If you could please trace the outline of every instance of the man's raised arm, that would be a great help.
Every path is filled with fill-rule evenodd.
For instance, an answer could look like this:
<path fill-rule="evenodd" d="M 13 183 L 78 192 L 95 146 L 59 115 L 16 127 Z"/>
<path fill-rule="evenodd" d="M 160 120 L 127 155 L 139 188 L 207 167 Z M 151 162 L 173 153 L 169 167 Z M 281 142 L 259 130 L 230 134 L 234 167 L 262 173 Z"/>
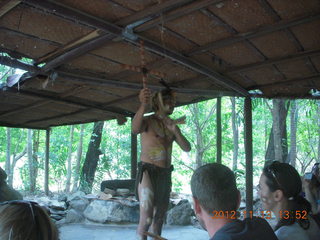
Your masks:
<path fill-rule="evenodd" d="M 145 124 L 143 120 L 143 116 L 144 114 L 147 110 L 150 103 L 151 92 L 150 89 L 146 88 L 145 88 L 141 90 L 139 94 L 140 106 L 134 117 L 132 121 L 132 133 L 136 134 L 140 133 L 144 130 L 145 126 Z"/>

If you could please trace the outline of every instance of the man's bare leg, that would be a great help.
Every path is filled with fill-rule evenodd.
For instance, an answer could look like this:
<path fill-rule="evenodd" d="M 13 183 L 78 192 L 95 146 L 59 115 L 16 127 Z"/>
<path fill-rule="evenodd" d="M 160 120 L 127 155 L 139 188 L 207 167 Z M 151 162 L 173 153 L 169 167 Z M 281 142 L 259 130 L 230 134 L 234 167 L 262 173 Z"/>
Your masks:
<path fill-rule="evenodd" d="M 151 228 L 153 232 L 154 233 L 160 236 L 161 236 L 162 230 L 162 228 L 166 214 L 168 207 L 168 203 L 162 203 L 155 207 L 154 216 L 153 222 Z"/>
<path fill-rule="evenodd" d="M 148 230 L 152 222 L 153 212 L 154 194 L 153 189 L 148 172 L 146 170 L 143 174 L 143 175 L 141 183 L 139 183 L 138 187 L 138 191 L 140 203 L 140 216 L 139 223 L 137 231 L 137 233 L 141 238 L 139 239 L 146 240 L 147 240 L 147 236 L 144 236 L 143 233 Z"/>

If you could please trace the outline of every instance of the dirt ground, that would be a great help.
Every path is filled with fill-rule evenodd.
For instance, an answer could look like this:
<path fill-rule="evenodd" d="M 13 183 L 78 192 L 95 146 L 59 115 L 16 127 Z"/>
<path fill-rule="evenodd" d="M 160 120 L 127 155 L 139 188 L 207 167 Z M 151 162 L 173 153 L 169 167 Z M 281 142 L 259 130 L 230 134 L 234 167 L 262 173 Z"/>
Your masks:
<path fill-rule="evenodd" d="M 59 228 L 60 232 L 60 239 L 63 240 L 128 240 L 136 240 L 136 229 L 137 225 L 131 224 L 127 225 L 103 224 L 88 224 L 82 223 L 84 224 L 73 224 L 65 225 Z M 166 238 L 169 240 L 196 240 L 208 240 L 209 237 L 206 231 L 196 228 L 192 226 L 169 226 L 165 225 L 163 229 L 162 237 Z"/>

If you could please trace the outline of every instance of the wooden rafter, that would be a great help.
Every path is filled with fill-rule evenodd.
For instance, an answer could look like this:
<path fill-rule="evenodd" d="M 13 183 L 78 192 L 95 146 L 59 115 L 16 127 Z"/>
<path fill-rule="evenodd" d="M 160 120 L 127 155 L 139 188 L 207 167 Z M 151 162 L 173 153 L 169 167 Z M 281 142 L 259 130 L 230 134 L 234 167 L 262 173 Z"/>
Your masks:
<path fill-rule="evenodd" d="M 261 5 L 269 15 L 270 15 L 277 21 L 278 21 L 282 20 L 280 16 L 277 13 L 272 7 L 270 4 L 270 3 L 265 0 L 259 0 L 259 2 Z M 292 31 L 288 28 L 284 30 L 284 31 L 291 42 L 293 42 L 296 47 L 297 51 L 299 51 L 300 52 L 305 50 L 303 46 Z M 312 72 L 318 72 L 312 61 L 308 56 L 306 59 L 308 62 L 307 66 L 309 66 Z"/>
<path fill-rule="evenodd" d="M 194 12 L 198 10 L 209 6 L 216 3 L 222 2 L 222 0 L 203 0 L 199 1 L 195 1 L 192 3 L 180 8 L 176 9 L 164 14 L 161 16 L 140 26 L 133 29 L 137 32 L 142 32 L 150 29 L 158 25 L 166 22 L 171 21 L 187 14 Z"/>
<path fill-rule="evenodd" d="M 310 83 L 310 84 L 306 86 L 306 84 L 307 82 L 311 82 L 315 80 L 320 80 L 320 73 L 318 73 L 307 77 L 300 78 L 288 79 L 284 81 L 272 83 L 264 84 L 257 85 L 249 87 L 249 89 L 260 89 L 268 87 L 273 87 L 278 86 L 285 85 L 286 87 L 291 86 L 297 87 L 297 84 L 300 88 L 302 84 L 305 85 L 306 88 L 311 88 L 315 87 Z M 299 84 L 300 82 L 301 84 L 301 85 L 300 86 Z"/>
<path fill-rule="evenodd" d="M 21 0 L 3 0 L 0 4 L 0 18 L 6 14 L 8 12 L 19 4 L 20 4 Z"/>
<path fill-rule="evenodd" d="M 263 67 L 274 64 L 283 63 L 298 59 L 308 57 L 312 57 L 320 55 L 320 49 L 316 50 L 313 50 L 300 52 L 296 54 L 284 57 L 270 59 L 266 61 L 262 62 L 245 65 L 227 69 L 226 72 L 226 73 L 230 74 L 231 73 L 235 73 L 243 71 L 247 71 L 249 70 L 258 68 Z"/>
<path fill-rule="evenodd" d="M 178 8 L 190 2 L 192 2 L 192 0 L 170 0 L 172 1 L 167 1 L 157 4 L 151 6 L 143 10 L 130 15 L 129 16 L 119 20 L 115 23 L 118 25 L 124 26 L 129 24 L 140 20 L 150 16 L 158 15 L 163 12 L 168 11 L 175 8 Z"/>
<path fill-rule="evenodd" d="M 121 88 L 126 89 L 130 89 L 130 90 L 134 89 L 138 90 L 141 89 L 141 84 L 137 83 L 127 82 L 122 81 L 113 79 L 109 79 L 98 77 L 94 77 L 86 75 L 83 73 L 73 73 L 69 72 L 57 71 L 58 75 L 59 76 L 64 79 L 75 82 L 75 83 L 96 86 L 103 86 Z M 177 88 L 176 86 L 171 88 L 178 93 L 192 95 L 200 95 L 209 96 L 213 97 L 220 96 L 222 91 L 213 90 L 205 89 L 187 88 L 181 87 Z M 148 84 L 148 89 L 149 87 L 151 90 L 158 91 L 164 88 L 161 86 L 152 85 Z M 181 82 L 186 83 L 187 82 L 193 82 L 188 80 L 182 80 Z M 180 82 L 175 82 L 174 85 L 181 85 Z M 224 91 L 225 93 L 228 91 Z M 196 79 L 199 80 L 199 78 Z"/>
<path fill-rule="evenodd" d="M 292 20 L 286 20 L 272 25 L 257 29 L 256 31 L 252 31 L 244 33 L 240 33 L 234 36 L 227 38 L 215 41 L 191 50 L 188 54 L 191 55 L 204 52 L 210 50 L 217 48 L 220 48 L 226 46 L 252 38 L 262 36 L 276 31 L 283 30 L 287 28 L 306 23 L 320 19 L 320 14 L 315 14 L 317 15 L 309 16 L 305 16 L 305 17 Z"/>
<path fill-rule="evenodd" d="M 70 50 L 80 45 L 98 37 L 101 37 L 101 35 L 105 35 L 96 29 L 88 34 L 67 44 L 64 46 L 59 48 L 55 51 L 48 54 L 42 57 L 37 60 L 37 64 L 44 62 L 45 62 L 49 59 L 51 59 L 56 56 L 61 55 Z"/>
<path fill-rule="evenodd" d="M 26 124 L 35 123 L 45 122 L 56 119 L 58 120 L 62 118 L 69 118 L 67 117 L 72 116 L 86 112 L 91 110 L 91 108 L 87 108 L 83 109 L 71 112 L 71 113 L 64 114 L 60 114 L 52 117 L 40 118 L 42 119 L 29 120 L 22 123 L 22 124 Z"/>
<path fill-rule="evenodd" d="M 38 98 L 66 105 L 74 106 L 82 108 L 90 108 L 101 111 L 108 114 L 112 116 L 133 116 L 134 113 L 120 108 L 115 108 L 102 106 L 100 103 L 95 103 L 76 98 L 70 99 L 62 99 L 58 98 L 50 93 L 37 92 L 33 91 L 22 90 L 22 89 L 18 90 L 14 88 L 3 88 L 2 90 L 6 92 L 17 93 L 21 94 L 22 95 L 31 97 Z"/>
<path fill-rule="evenodd" d="M 238 84 L 227 77 L 207 67 L 202 65 L 195 62 L 191 59 L 169 49 L 165 48 L 154 42 L 140 36 L 136 36 L 138 37 L 137 41 L 133 41 L 131 42 L 137 45 L 140 40 L 144 41 L 146 49 L 152 52 L 171 59 L 176 62 L 197 72 L 208 76 L 210 81 L 214 82 L 234 90 L 245 96 L 248 96 L 248 92 Z M 46 1 L 26 0 L 24 2 L 33 6 L 38 7 L 44 10 L 69 19 L 89 25 L 108 32 L 113 35 L 121 37 L 124 29 L 106 21 L 102 20 L 90 15 L 82 13 L 56 3 Z"/>
<path fill-rule="evenodd" d="M 16 114 L 39 107 L 43 106 L 52 102 L 51 100 L 47 100 L 43 101 L 38 101 L 31 104 L 27 106 L 20 107 L 6 112 L 0 114 L 0 117 L 5 117 Z M 78 86 L 70 91 L 67 91 L 63 93 L 58 95 L 58 97 L 62 99 L 63 98 L 70 96 L 75 93 L 79 93 L 83 91 L 87 90 L 87 88 L 82 86 Z"/>

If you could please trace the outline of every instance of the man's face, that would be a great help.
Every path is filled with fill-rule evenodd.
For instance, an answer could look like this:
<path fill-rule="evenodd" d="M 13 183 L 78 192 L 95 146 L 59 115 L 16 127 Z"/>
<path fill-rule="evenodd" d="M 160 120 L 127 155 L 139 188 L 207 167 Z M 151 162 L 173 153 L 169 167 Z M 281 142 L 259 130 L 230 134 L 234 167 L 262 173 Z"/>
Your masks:
<path fill-rule="evenodd" d="M 174 97 L 168 96 L 164 96 L 163 98 L 163 102 L 166 113 L 167 114 L 169 115 L 173 113 L 174 107 L 176 102 L 175 101 Z"/>

